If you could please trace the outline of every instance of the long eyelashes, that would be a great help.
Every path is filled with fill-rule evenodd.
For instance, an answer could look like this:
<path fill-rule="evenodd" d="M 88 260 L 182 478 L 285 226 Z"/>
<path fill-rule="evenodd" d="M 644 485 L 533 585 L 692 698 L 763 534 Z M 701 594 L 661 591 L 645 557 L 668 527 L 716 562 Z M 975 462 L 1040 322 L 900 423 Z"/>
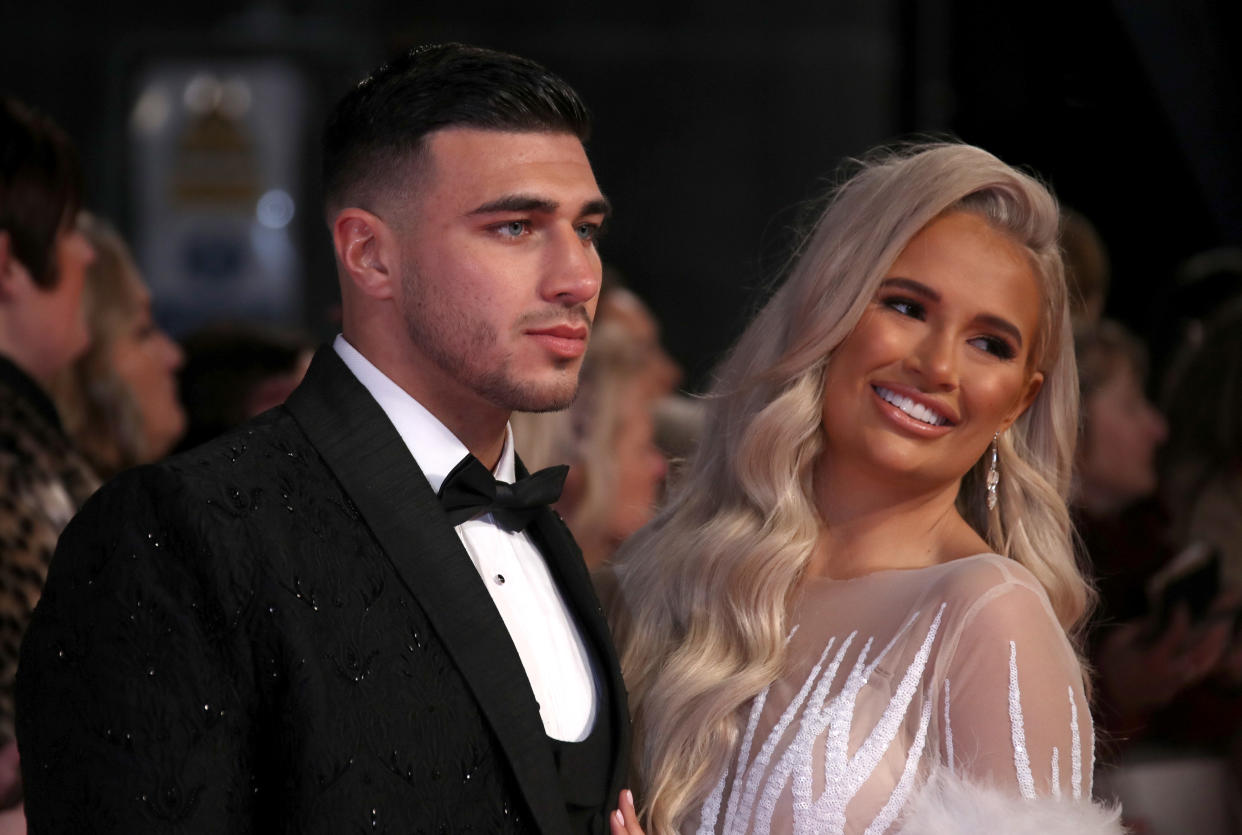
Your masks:
<path fill-rule="evenodd" d="M 878 301 L 885 307 L 903 316 L 920 321 L 925 321 L 927 317 L 927 312 L 924 304 L 905 296 L 894 295 L 881 297 Z M 1000 337 L 989 335 L 982 335 L 971 338 L 968 342 L 982 350 L 1003 360 L 1011 360 L 1017 356 L 1017 349 L 1007 340 Z"/>
<path fill-rule="evenodd" d="M 975 337 L 971 342 L 982 343 L 982 349 L 997 356 L 999 359 L 1009 360 L 1013 359 L 1017 353 L 1013 346 L 1005 340 L 996 337 L 986 336 Z"/>
<path fill-rule="evenodd" d="M 922 304 L 906 297 L 898 296 L 890 296 L 881 298 L 881 303 L 887 307 L 902 315 L 921 320 L 925 319 L 925 309 Z"/>

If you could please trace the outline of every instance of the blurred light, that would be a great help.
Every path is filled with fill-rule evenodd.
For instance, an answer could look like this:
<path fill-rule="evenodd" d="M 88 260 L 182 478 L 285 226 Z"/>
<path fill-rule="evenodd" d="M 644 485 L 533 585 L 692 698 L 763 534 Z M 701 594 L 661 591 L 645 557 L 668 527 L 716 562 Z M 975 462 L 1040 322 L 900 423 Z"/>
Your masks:
<path fill-rule="evenodd" d="M 221 84 L 210 74 L 203 73 L 193 77 L 186 85 L 183 96 L 185 106 L 191 111 L 198 114 L 204 114 L 209 112 L 219 104 L 222 97 Z"/>
<path fill-rule="evenodd" d="M 234 119 L 240 119 L 248 110 L 252 101 L 252 95 L 249 85 L 244 79 L 237 77 L 224 83 L 220 89 L 219 108 L 224 115 Z"/>
<path fill-rule="evenodd" d="M 156 134 L 164 128 L 171 113 L 172 107 L 169 95 L 162 85 L 151 84 L 138 98 L 131 112 L 131 129 L 137 134 Z"/>
<path fill-rule="evenodd" d="M 256 206 L 256 219 L 262 225 L 270 229 L 281 229 L 287 226 L 293 218 L 295 211 L 295 206 L 292 197 L 285 191 L 281 189 L 272 189 L 263 194 L 259 199 Z"/>

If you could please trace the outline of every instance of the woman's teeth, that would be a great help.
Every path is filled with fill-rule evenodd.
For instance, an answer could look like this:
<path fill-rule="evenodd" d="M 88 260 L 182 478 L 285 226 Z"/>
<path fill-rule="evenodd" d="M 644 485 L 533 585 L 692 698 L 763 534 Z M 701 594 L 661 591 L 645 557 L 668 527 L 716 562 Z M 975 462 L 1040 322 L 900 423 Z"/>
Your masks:
<path fill-rule="evenodd" d="M 914 401 L 910 398 L 879 386 L 872 387 L 881 398 L 915 419 L 930 425 L 939 426 L 950 425 L 948 420 L 925 406 Z"/>

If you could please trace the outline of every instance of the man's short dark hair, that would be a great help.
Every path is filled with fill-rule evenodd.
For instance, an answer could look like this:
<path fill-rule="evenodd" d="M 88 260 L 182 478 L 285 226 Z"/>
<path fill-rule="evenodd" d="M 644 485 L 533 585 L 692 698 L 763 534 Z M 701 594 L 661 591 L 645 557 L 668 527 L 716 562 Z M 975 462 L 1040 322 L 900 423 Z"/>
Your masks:
<path fill-rule="evenodd" d="M 65 133 L 49 118 L 32 110 L 10 95 L 0 95 L 0 230 L 8 233 L 12 255 L 30 272 L 33 282 L 46 289 L 54 287 L 59 277 L 55 256 L 55 244 L 58 233 L 73 222 L 81 205 L 82 177 L 79 156 Z"/>
<path fill-rule="evenodd" d="M 566 82 L 529 59 L 478 47 L 454 43 L 414 48 L 379 67 L 339 102 L 326 121 L 322 144 L 322 173 L 325 203 L 331 207 L 353 198 L 350 192 L 357 186 L 393 176 L 395 166 L 409 162 L 420 153 L 426 135 L 441 128 L 462 127 L 503 131 L 535 131 L 573 134 L 585 143 L 590 131 L 590 116 L 579 96 Z"/>

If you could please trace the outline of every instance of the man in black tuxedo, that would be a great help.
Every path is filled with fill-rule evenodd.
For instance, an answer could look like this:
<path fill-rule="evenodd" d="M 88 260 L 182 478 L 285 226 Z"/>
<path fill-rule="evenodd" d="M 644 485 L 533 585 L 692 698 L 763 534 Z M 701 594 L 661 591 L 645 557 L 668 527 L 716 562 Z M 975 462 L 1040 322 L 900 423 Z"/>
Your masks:
<path fill-rule="evenodd" d="M 526 478 L 506 427 L 510 410 L 562 409 L 573 398 L 600 280 L 596 236 L 608 210 L 583 149 L 589 118 L 573 89 L 531 61 L 476 48 L 448 45 L 415 50 L 380 68 L 339 102 L 324 131 L 324 195 L 343 294 L 343 334 L 319 352 L 289 403 L 202 447 L 120 477 L 98 492 L 65 532 L 22 650 L 18 687 L 18 734 L 31 832 L 574 833 L 606 831 L 627 768 L 629 720 L 615 653 L 577 547 L 550 508 L 565 472 L 547 471 Z"/>

